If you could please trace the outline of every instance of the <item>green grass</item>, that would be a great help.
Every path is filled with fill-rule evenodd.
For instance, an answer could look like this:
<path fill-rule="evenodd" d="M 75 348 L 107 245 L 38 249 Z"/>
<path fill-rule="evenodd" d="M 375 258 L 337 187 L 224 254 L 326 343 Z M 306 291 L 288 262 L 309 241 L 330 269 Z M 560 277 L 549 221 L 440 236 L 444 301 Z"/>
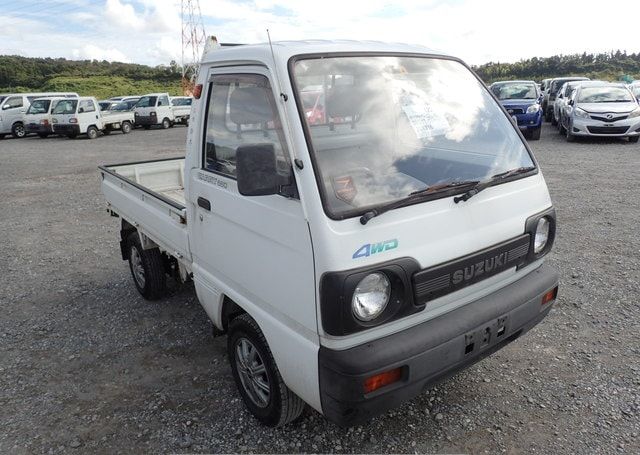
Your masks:
<path fill-rule="evenodd" d="M 10 89 L 0 88 L 0 92 L 38 92 L 42 91 L 71 92 L 76 92 L 82 96 L 94 96 L 98 99 L 106 99 L 114 96 L 133 95 L 142 95 L 155 92 L 167 92 L 171 95 L 181 95 L 181 87 L 179 82 L 162 82 L 146 79 L 140 79 L 140 80 L 117 76 L 57 76 L 49 79 L 40 87 L 13 87 Z"/>

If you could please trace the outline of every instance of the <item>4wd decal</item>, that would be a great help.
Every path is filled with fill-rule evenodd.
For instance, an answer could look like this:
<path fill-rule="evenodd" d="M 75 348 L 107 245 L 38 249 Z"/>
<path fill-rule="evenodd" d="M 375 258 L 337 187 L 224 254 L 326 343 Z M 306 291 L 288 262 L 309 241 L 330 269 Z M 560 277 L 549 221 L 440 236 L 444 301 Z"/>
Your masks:
<path fill-rule="evenodd" d="M 352 258 L 355 259 L 363 257 L 368 257 L 375 254 L 394 249 L 398 247 L 398 239 L 393 239 L 377 243 L 366 244 L 361 247 L 353 254 Z"/>

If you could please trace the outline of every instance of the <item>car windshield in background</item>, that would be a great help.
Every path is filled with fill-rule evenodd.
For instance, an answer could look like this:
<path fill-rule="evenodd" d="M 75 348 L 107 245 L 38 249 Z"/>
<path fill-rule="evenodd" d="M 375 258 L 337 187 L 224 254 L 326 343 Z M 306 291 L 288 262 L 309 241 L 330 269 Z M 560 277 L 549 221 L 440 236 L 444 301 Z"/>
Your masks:
<path fill-rule="evenodd" d="M 596 103 L 619 102 L 633 102 L 634 99 L 630 92 L 626 89 L 621 87 L 605 87 L 602 86 L 598 87 L 584 87 L 580 92 L 579 97 L 577 100 L 578 103 Z"/>
<path fill-rule="evenodd" d="M 74 100 L 68 99 L 70 100 L 62 100 L 57 103 L 53 110 L 52 114 L 74 114 L 79 100 Z"/>
<path fill-rule="evenodd" d="M 395 56 L 337 56 L 298 60 L 292 70 L 299 106 L 306 122 L 318 181 L 327 213 L 336 219 L 354 216 L 379 205 L 405 198 L 415 192 L 431 187 L 428 198 L 444 197 L 447 193 L 437 189 L 439 185 L 487 179 L 493 175 L 517 168 L 534 166 L 533 160 L 510 120 L 483 85 L 463 64 L 447 59 Z"/>
<path fill-rule="evenodd" d="M 499 100 L 528 99 L 537 99 L 537 94 L 536 85 L 529 83 L 499 83 L 501 84 L 496 84 L 490 88 Z"/>
<path fill-rule="evenodd" d="M 112 111 L 127 111 L 131 109 L 130 105 L 126 102 L 120 102 L 111 108 Z"/>
<path fill-rule="evenodd" d="M 140 108 L 149 107 L 155 107 L 157 97 L 153 96 L 144 96 L 137 102 L 136 107 L 142 107 Z"/>
<path fill-rule="evenodd" d="M 640 97 L 640 86 L 633 86 L 632 85 L 631 90 L 634 96 L 639 97 Z"/>
<path fill-rule="evenodd" d="M 27 114 L 39 114 L 48 113 L 51 102 L 51 100 L 35 100 L 30 106 L 28 110 L 27 109 Z"/>

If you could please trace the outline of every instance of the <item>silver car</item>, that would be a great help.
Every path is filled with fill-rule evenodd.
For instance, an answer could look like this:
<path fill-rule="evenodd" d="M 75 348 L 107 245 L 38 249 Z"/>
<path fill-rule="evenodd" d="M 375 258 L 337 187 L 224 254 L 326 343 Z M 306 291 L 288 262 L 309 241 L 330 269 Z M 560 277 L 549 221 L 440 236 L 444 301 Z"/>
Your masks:
<path fill-rule="evenodd" d="M 565 108 L 572 95 L 574 90 L 579 86 L 608 84 L 608 81 L 573 81 L 571 82 L 565 82 L 562 86 L 556 97 L 555 101 L 553 104 L 553 116 L 551 121 L 552 125 L 557 126 L 558 130 L 563 134 L 562 125 L 562 116 L 565 112 Z"/>
<path fill-rule="evenodd" d="M 618 137 L 627 137 L 630 142 L 637 142 L 640 137 L 640 105 L 629 89 L 621 84 L 608 84 L 578 86 L 571 96 L 564 110 L 561 127 L 564 131 L 568 142 L 574 141 L 576 137 L 583 136 Z"/>

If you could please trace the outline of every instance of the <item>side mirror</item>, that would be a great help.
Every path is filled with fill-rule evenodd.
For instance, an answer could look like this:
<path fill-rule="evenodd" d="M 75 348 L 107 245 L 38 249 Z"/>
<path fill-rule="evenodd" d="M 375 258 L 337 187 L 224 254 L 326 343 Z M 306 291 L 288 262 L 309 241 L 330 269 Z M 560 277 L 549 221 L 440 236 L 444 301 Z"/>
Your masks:
<path fill-rule="evenodd" d="M 278 172 L 276 155 L 273 144 L 253 144 L 238 147 L 236 153 L 236 176 L 239 193 L 245 196 L 254 196 L 278 194 L 282 185 L 287 183 L 283 182 L 283 177 Z"/>

